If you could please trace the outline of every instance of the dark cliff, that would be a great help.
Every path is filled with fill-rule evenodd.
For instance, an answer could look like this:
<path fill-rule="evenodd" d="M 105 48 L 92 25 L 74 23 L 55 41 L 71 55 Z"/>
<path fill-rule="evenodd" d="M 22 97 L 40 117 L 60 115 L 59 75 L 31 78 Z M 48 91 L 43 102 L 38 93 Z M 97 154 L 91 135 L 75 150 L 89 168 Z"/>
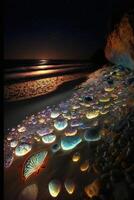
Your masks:
<path fill-rule="evenodd" d="M 134 10 L 130 12 L 129 12 L 123 16 L 119 23 L 115 25 L 113 30 L 109 35 L 107 39 L 107 41 L 105 49 L 105 57 L 111 62 L 118 65 L 123 65 L 123 66 L 131 69 L 134 70 Z"/>

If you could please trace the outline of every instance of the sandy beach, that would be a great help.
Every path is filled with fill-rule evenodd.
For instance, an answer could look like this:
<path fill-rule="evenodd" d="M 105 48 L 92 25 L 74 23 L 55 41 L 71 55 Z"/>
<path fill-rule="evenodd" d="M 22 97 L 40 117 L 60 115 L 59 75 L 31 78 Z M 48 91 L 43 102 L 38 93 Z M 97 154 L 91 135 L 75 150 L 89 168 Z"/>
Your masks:
<path fill-rule="evenodd" d="M 83 78 L 79 78 L 75 80 L 69 81 L 61 85 L 56 89 L 48 94 L 48 93 L 44 95 L 29 99 L 25 100 L 10 102 L 5 102 L 4 105 L 4 111 L 5 109 L 4 118 L 4 129 L 6 134 L 8 128 L 10 128 L 14 127 L 22 120 L 27 116 L 31 115 L 34 113 L 36 113 L 44 109 L 47 105 L 51 105 L 59 103 L 61 101 L 63 101 L 71 96 L 74 88 L 75 87 L 80 84 L 84 81 L 86 80 L 86 76 L 81 77 Z"/>

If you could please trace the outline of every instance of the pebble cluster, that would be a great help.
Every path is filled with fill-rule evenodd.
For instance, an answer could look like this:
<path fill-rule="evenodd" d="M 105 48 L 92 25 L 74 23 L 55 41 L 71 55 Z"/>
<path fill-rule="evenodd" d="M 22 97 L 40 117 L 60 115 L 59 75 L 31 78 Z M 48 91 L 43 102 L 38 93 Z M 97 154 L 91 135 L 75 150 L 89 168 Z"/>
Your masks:
<path fill-rule="evenodd" d="M 121 200 L 129 199 L 130 192 L 134 189 L 134 164 L 132 156 L 134 152 L 133 145 L 134 147 L 134 118 L 132 110 L 134 107 L 134 73 L 120 66 L 107 66 L 98 71 L 98 77 L 96 73 L 89 75 L 88 80 L 75 89 L 71 98 L 59 103 L 58 105 L 48 106 L 42 111 L 23 120 L 23 122 L 16 127 L 11 129 L 4 142 L 4 167 L 8 170 L 15 161 L 26 155 L 31 155 L 27 159 L 26 157 L 23 168 L 23 176 L 28 177 L 40 169 L 46 158 L 53 156 L 60 152 L 63 156 L 72 152 L 75 151 L 71 159 L 71 161 L 74 165 L 78 163 L 79 173 L 83 173 L 92 174 L 92 179 L 84 184 L 82 192 L 79 197 L 80 200 L 83 193 L 84 199 L 119 200 L 117 197 L 117 188 L 125 193 L 123 194 L 127 197 Z M 48 184 L 48 190 L 51 198 L 58 197 L 63 187 L 61 181 L 53 178 Z M 68 195 L 73 195 L 78 188 L 73 179 L 64 180 L 64 187 Z M 82 156 L 77 150 L 84 144 L 87 151 L 87 157 L 81 162 Z M 34 154 L 30 152 L 39 145 L 43 150 Z M 35 185 L 27 186 L 22 193 L 28 190 L 28 194 Z M 93 150 L 89 152 L 89 146 Z"/>

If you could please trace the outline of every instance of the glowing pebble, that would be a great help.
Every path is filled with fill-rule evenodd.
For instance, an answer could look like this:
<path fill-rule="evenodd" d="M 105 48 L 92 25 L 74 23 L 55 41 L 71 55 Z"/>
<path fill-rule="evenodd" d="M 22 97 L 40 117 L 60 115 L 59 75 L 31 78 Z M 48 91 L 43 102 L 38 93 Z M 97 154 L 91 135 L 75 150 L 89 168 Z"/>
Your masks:
<path fill-rule="evenodd" d="M 32 145 L 24 143 L 22 143 L 18 145 L 15 149 L 15 155 L 18 156 L 23 156 L 30 152 L 32 148 Z"/>
<path fill-rule="evenodd" d="M 72 109 L 76 110 L 76 109 L 80 108 L 80 105 L 78 104 L 73 104 L 72 107 Z"/>
<path fill-rule="evenodd" d="M 104 109 L 110 108 L 109 107 L 113 104 L 110 103 L 106 104 L 105 103 Z"/>
<path fill-rule="evenodd" d="M 103 89 L 107 92 L 112 92 L 114 89 L 114 87 L 107 87 Z"/>
<path fill-rule="evenodd" d="M 12 140 L 10 143 L 10 147 L 14 148 L 18 145 L 18 141 L 16 140 Z"/>
<path fill-rule="evenodd" d="M 58 130 L 62 131 L 63 130 L 68 126 L 68 122 L 67 119 L 58 119 L 54 121 L 54 127 Z"/>
<path fill-rule="evenodd" d="M 102 97 L 99 99 L 100 102 L 105 103 L 110 101 L 110 98 L 106 96 Z"/>
<path fill-rule="evenodd" d="M 46 135 L 42 137 L 42 141 L 46 144 L 49 144 L 53 143 L 56 139 L 56 135 L 51 134 L 47 134 L 49 135 Z"/>
<path fill-rule="evenodd" d="M 89 168 L 89 161 L 87 159 L 85 162 L 81 164 L 80 169 L 82 172 L 87 171 Z"/>
<path fill-rule="evenodd" d="M 30 144 L 22 143 L 18 145 L 15 149 L 15 155 L 18 156 L 23 156 L 30 152 L 32 148 L 32 146 Z"/>
<path fill-rule="evenodd" d="M 38 188 L 36 184 L 32 184 L 30 185 L 29 185 L 23 189 L 19 197 L 19 200 L 36 200 L 38 195 Z"/>
<path fill-rule="evenodd" d="M 87 119 L 91 119 L 95 118 L 99 116 L 99 110 L 96 110 L 88 112 L 86 114 Z"/>
<path fill-rule="evenodd" d="M 100 140 L 101 139 L 101 135 L 99 129 L 97 128 L 87 128 L 89 129 L 85 130 L 84 137 L 85 140 L 89 142 L 96 141 Z"/>
<path fill-rule="evenodd" d="M 59 194 L 61 190 L 61 185 L 59 181 L 57 180 L 53 180 L 49 182 L 48 186 L 49 192 L 52 197 L 57 197 Z"/>
<path fill-rule="evenodd" d="M 15 128 L 12 128 L 11 131 L 14 132 L 15 130 Z"/>
<path fill-rule="evenodd" d="M 101 110 L 100 113 L 101 115 L 105 115 L 105 114 L 109 113 L 109 110 L 104 109 L 106 110 Z"/>
<path fill-rule="evenodd" d="M 77 129 L 72 127 L 71 127 L 67 129 L 66 129 L 64 134 L 67 136 L 73 136 L 77 134 Z"/>
<path fill-rule="evenodd" d="M 22 126 L 23 127 L 18 128 L 18 132 L 21 133 L 26 131 L 26 127 Z"/>
<path fill-rule="evenodd" d="M 46 151 L 41 151 L 43 152 L 39 152 L 34 154 L 28 158 L 25 162 L 23 170 L 23 174 L 25 178 L 26 179 L 34 173 L 39 171 L 39 170 L 43 164 L 46 158 L 47 158 L 48 152 Z"/>
<path fill-rule="evenodd" d="M 69 120 L 71 119 L 71 115 L 68 113 L 63 113 L 63 115 L 62 113 L 63 117 Z"/>
<path fill-rule="evenodd" d="M 75 148 L 78 144 L 82 142 L 82 139 L 78 136 L 68 136 L 61 139 L 61 146 L 63 150 L 70 150 Z"/>
<path fill-rule="evenodd" d="M 67 179 L 64 183 L 65 188 L 68 193 L 69 195 L 70 193 L 70 195 L 74 193 L 75 187 L 75 185 L 73 181 L 69 179 Z"/>
<path fill-rule="evenodd" d="M 52 128 L 47 127 L 43 128 L 39 130 L 36 131 L 38 135 L 42 137 L 43 136 L 49 134 L 53 132 L 53 128 Z"/>
<path fill-rule="evenodd" d="M 38 143 L 40 140 L 41 139 L 37 136 L 34 136 L 34 138 Z"/>
<path fill-rule="evenodd" d="M 60 112 L 56 110 L 55 110 L 51 112 L 50 117 L 54 119 L 57 118 L 60 114 Z"/>
<path fill-rule="evenodd" d="M 8 141 L 10 141 L 14 138 L 13 137 L 12 135 L 8 135 L 7 138 Z"/>
<path fill-rule="evenodd" d="M 81 153 L 78 152 L 74 153 L 74 154 L 72 158 L 73 163 L 74 162 L 78 162 L 80 159 L 80 154 Z"/>
<path fill-rule="evenodd" d="M 80 102 L 80 105 L 85 106 L 85 102 Z"/>
<path fill-rule="evenodd" d="M 41 124 L 45 123 L 45 119 L 44 118 L 40 118 L 39 117 L 38 122 Z"/>
<path fill-rule="evenodd" d="M 72 119 L 70 124 L 72 128 L 73 127 L 77 127 L 82 125 L 84 123 L 81 122 L 77 119 Z"/>
<path fill-rule="evenodd" d="M 91 107 L 91 104 L 90 103 L 86 103 L 86 102 L 82 104 L 86 107 Z"/>
<path fill-rule="evenodd" d="M 80 105 L 87 107 L 90 107 L 91 106 L 91 102 L 93 99 L 93 98 L 89 96 L 86 96 L 84 97 L 82 102 L 80 102 Z"/>

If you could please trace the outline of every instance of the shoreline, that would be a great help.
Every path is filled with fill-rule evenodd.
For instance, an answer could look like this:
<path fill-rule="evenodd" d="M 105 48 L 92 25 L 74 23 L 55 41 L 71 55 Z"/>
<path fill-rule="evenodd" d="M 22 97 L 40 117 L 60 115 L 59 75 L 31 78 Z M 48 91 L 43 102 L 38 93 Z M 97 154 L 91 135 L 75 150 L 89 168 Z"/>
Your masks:
<path fill-rule="evenodd" d="M 66 82 L 65 82 L 57 87 L 57 89 L 51 92 L 41 96 L 39 96 L 29 99 L 19 101 L 11 102 L 4 102 L 4 110 L 5 114 L 4 119 L 4 133 L 8 132 L 7 129 L 10 128 L 14 127 L 27 116 L 40 111 L 41 110 L 42 110 L 48 105 L 56 104 L 60 101 L 64 100 L 72 95 L 72 93 L 74 90 L 74 88 L 86 80 L 87 79 L 83 77 L 78 79 Z M 71 87 L 71 91 L 70 89 Z"/>

